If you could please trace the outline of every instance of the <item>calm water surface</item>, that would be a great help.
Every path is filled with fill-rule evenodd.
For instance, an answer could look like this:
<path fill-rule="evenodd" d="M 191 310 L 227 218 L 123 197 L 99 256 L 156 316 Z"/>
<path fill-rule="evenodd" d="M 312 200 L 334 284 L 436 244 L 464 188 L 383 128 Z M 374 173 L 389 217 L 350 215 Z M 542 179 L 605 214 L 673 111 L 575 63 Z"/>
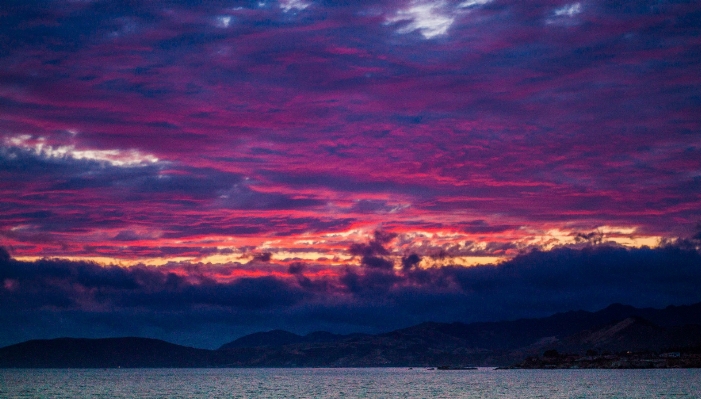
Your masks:
<path fill-rule="evenodd" d="M 701 398 L 701 370 L 521 370 L 431 371 L 421 368 L 379 368 L 375 369 L 163 369 L 55 370 L 0 370 L 0 398 L 248 398 Z"/>

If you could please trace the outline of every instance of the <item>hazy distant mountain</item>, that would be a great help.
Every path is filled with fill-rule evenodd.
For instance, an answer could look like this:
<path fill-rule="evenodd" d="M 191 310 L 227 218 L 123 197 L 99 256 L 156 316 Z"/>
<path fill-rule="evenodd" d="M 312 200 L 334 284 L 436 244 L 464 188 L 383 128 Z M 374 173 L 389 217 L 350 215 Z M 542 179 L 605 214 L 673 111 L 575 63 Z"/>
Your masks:
<path fill-rule="evenodd" d="M 701 324 L 689 324 L 682 326 L 662 327 L 640 317 L 634 316 L 618 322 L 611 323 L 600 328 L 581 332 L 565 338 L 556 345 L 552 345 L 556 350 L 559 346 L 563 352 L 582 352 L 589 349 L 612 352 L 629 351 L 660 351 L 672 348 L 680 348 L 701 345 Z"/>
<path fill-rule="evenodd" d="M 283 330 L 274 330 L 266 332 L 259 332 L 247 335 L 222 346 L 220 349 L 227 349 L 247 347 L 264 347 L 288 345 L 302 342 L 302 336 Z"/>
<path fill-rule="evenodd" d="M 68 338 L 62 338 L 49 340 L 32 340 L 0 349 L 0 367 L 31 368 L 96 368 L 137 367 L 206 367 L 219 365 L 224 363 L 223 357 L 215 351 L 185 347 L 154 339 L 128 337 L 124 338 L 90 339 Z"/>
<path fill-rule="evenodd" d="M 615 304 L 597 312 L 576 311 L 556 314 L 547 318 L 485 323 L 435 323 L 429 322 L 383 334 L 360 336 L 337 336 L 326 341 L 310 342 L 295 334 L 296 341 L 283 344 L 275 344 L 281 335 L 279 331 L 251 334 L 225 345 L 220 348 L 232 354 L 237 365 L 274 366 L 372 366 L 453 364 L 468 365 L 485 365 L 506 364 L 520 360 L 525 356 L 552 348 L 586 350 L 587 343 L 575 343 L 575 338 L 569 338 L 632 317 L 647 321 L 666 333 L 655 334 L 652 340 L 665 347 L 678 341 L 669 339 L 668 328 L 676 328 L 689 324 L 701 324 L 701 303 L 687 306 L 671 306 L 664 309 L 639 309 L 629 306 Z M 632 340 L 633 349 L 641 348 L 640 339 L 634 340 L 632 335 L 626 337 Z M 244 347 L 241 342 L 255 342 L 256 350 Z M 620 338 L 618 343 L 624 347 L 626 338 Z M 692 335 L 685 345 L 695 342 Z M 682 336 L 691 331 L 683 330 L 678 334 Z"/>
<path fill-rule="evenodd" d="M 341 335 L 323 331 L 312 332 L 304 336 L 299 335 L 283 330 L 274 330 L 266 332 L 259 332 L 244 336 L 229 343 L 222 345 L 219 349 L 249 348 L 254 347 L 274 347 L 294 344 L 311 343 L 330 343 L 352 338 L 364 337 L 367 334 L 359 334 Z"/>
<path fill-rule="evenodd" d="M 612 305 L 598 312 L 575 311 L 557 314 L 546 318 L 486 323 L 426 323 L 382 334 L 370 335 L 361 334 L 339 335 L 323 332 L 316 332 L 303 336 L 281 330 L 256 333 L 239 338 L 214 351 L 184 347 L 157 340 L 138 338 L 35 340 L 0 349 L 0 367 L 303 367 L 426 366 L 449 365 L 506 365 L 552 348 L 562 352 L 583 352 L 589 349 L 612 351 L 637 350 L 660 350 L 701 345 L 701 303 L 687 306 L 671 306 L 664 309 L 637 309 L 630 306 Z"/>
<path fill-rule="evenodd" d="M 512 352 L 515 357 L 521 356 L 521 360 L 516 359 L 508 368 L 547 369 L 559 368 L 564 369 L 597 368 L 615 369 L 628 368 L 701 368 L 701 324 L 689 324 L 681 326 L 662 327 L 640 317 L 634 316 L 595 329 L 583 331 L 562 339 L 552 338 Z"/>

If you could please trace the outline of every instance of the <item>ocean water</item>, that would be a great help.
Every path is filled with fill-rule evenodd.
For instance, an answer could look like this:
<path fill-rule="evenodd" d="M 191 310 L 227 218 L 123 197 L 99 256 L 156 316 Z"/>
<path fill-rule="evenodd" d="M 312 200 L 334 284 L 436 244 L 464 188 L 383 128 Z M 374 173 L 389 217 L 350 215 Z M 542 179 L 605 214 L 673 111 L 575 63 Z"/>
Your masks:
<path fill-rule="evenodd" d="M 488 369 L 453 371 L 428 370 L 423 368 L 380 368 L 350 369 L 111 369 L 107 370 L 81 369 L 0 370 L 0 398 L 701 398 L 701 370 L 496 370 Z"/>

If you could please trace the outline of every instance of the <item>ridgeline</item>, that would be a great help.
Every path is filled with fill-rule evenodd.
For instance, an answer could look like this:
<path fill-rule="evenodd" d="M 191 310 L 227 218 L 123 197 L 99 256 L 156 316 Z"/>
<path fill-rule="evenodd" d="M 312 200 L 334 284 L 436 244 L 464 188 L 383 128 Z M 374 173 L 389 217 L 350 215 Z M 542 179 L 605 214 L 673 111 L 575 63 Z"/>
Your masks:
<path fill-rule="evenodd" d="M 262 367 L 441 367 L 445 369 L 461 369 L 473 366 L 499 366 L 513 368 L 638 368 L 661 367 L 701 367 L 701 303 L 692 305 L 670 306 L 664 309 L 642 309 L 615 304 L 597 312 L 575 311 L 556 314 L 546 318 L 484 323 L 426 323 L 381 334 L 359 334 L 341 335 L 324 332 L 314 332 L 303 336 L 280 330 L 250 334 L 228 343 L 216 350 L 197 349 L 173 344 L 160 340 L 134 337 L 93 339 L 69 338 L 29 341 L 0 348 L 0 368 L 122 368 Z"/>

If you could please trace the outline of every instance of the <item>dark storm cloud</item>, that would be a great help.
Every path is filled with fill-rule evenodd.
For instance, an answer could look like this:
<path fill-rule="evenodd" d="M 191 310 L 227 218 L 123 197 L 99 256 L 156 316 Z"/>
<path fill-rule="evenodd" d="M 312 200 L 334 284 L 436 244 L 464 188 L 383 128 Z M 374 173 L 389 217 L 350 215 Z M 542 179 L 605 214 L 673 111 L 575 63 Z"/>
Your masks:
<path fill-rule="evenodd" d="M 361 257 L 361 264 L 369 268 L 390 270 L 395 266 L 392 260 L 388 258 L 389 252 L 385 246 L 397 236 L 396 234 L 379 230 L 374 232 L 374 238 L 366 244 L 358 243 L 352 244 L 349 249 L 349 253 L 352 255 Z"/>
<path fill-rule="evenodd" d="M 153 311 L 182 310 L 193 309 L 198 306 L 228 307 L 246 309 L 272 309 L 291 306 L 300 301 L 306 294 L 297 288 L 273 277 L 241 278 L 231 283 L 221 284 L 201 275 L 178 275 L 175 270 L 141 267 L 124 268 L 115 266 L 103 267 L 93 263 L 46 259 L 33 262 L 19 262 L 5 259 L 0 270 L 3 285 L 3 309 L 9 310 L 18 305 L 25 311 L 43 309 L 72 310 L 107 310 L 114 307 L 125 308 L 148 308 Z"/>
<path fill-rule="evenodd" d="M 91 263 L 47 259 L 34 262 L 22 262 L 11 259 L 6 251 L 0 251 L 0 308 L 3 320 L 14 321 L 0 329 L 3 344 L 42 335 L 37 330 L 46 320 L 65 319 L 65 323 L 57 325 L 48 335 L 117 335 L 135 331 L 210 347 L 216 346 L 231 338 L 230 331 L 250 332 L 254 330 L 284 327 L 304 332 L 320 328 L 341 332 L 362 331 L 380 331 L 429 320 L 444 321 L 477 321 L 548 315 L 555 312 L 577 309 L 595 310 L 615 302 L 656 307 L 701 301 L 701 256 L 690 240 L 684 245 L 670 245 L 656 249 L 629 249 L 607 246 L 589 246 L 582 249 L 561 248 L 546 252 L 534 251 L 500 264 L 470 267 L 415 268 L 418 257 L 406 256 L 402 268 L 347 267 L 336 277 L 315 277 L 306 275 L 308 269 L 303 263 L 289 266 L 289 277 L 243 277 L 222 283 L 209 276 L 218 271 L 235 270 L 224 266 L 173 266 L 160 268 L 101 266 Z M 217 324 L 221 330 L 198 340 L 196 332 L 206 330 Z M 370 243 L 361 249 L 374 257 L 383 252 Z M 119 320 L 133 320 L 125 326 L 119 326 Z M 18 331 L 34 332 L 23 336 Z M 378 237 L 376 243 L 388 238 Z"/>
<path fill-rule="evenodd" d="M 264 262 L 269 262 L 272 256 L 273 255 L 269 252 L 264 252 L 260 253 L 254 254 L 253 259 L 257 261 Z"/>
<path fill-rule="evenodd" d="M 418 255 L 414 254 L 401 258 L 401 262 L 403 270 L 409 270 L 414 267 L 418 265 L 420 263 L 421 259 Z"/>

